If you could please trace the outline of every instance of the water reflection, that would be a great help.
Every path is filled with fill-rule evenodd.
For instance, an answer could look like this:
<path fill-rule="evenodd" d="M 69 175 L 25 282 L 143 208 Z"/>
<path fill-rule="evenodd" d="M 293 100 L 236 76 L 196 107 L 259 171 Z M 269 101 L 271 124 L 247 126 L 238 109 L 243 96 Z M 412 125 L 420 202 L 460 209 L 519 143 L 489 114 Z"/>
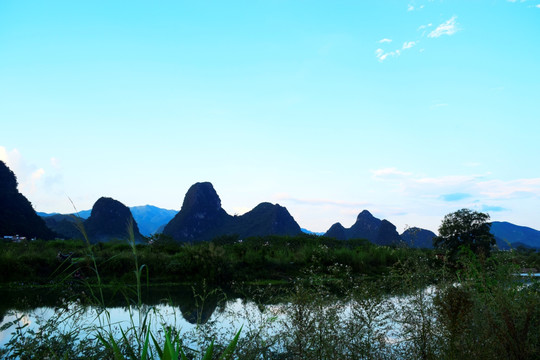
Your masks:
<path fill-rule="evenodd" d="M 226 293 L 222 290 L 201 288 L 190 286 L 163 286 L 145 288 L 142 292 L 142 302 L 148 306 L 154 306 L 166 304 L 177 306 L 185 320 L 192 324 L 203 324 L 207 322 L 218 307 L 226 299 L 234 296 L 233 292 Z M 101 305 L 101 298 L 96 289 L 93 293 L 87 289 L 75 291 L 55 288 L 21 289 L 5 289 L 0 289 L 0 323 L 4 322 L 6 314 L 10 311 L 25 313 L 37 308 L 61 308 L 70 303 L 78 303 L 82 305 L 92 306 Z M 105 308 L 125 308 L 134 304 L 136 297 L 132 289 L 125 289 L 120 290 L 112 287 L 103 289 L 103 297 Z"/>

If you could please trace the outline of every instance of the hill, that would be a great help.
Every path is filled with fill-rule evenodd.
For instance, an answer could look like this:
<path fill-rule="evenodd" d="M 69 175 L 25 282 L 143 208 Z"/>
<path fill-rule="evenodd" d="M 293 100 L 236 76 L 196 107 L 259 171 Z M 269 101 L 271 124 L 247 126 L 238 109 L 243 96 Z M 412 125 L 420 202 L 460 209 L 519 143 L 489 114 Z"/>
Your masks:
<path fill-rule="evenodd" d="M 42 218 L 38 216 L 28 199 L 18 191 L 18 183 L 15 175 L 3 161 L 0 161 L 0 236 L 12 236 L 17 235 L 28 238 L 52 239 L 56 235 L 46 225 Z"/>
<path fill-rule="evenodd" d="M 340 240 L 359 239 L 366 239 L 375 244 L 380 245 L 387 245 L 398 244 L 400 241 L 400 237 L 396 230 L 396 228 L 393 224 L 386 220 L 382 220 L 375 218 L 369 211 L 365 210 L 358 215 L 355 223 L 349 228 L 345 228 L 339 223 L 334 224 L 325 234 L 325 236 L 335 238 Z"/>
<path fill-rule="evenodd" d="M 142 237 L 139 231 L 138 226 L 131 213 L 128 207 L 116 200 L 104 196 L 97 200 L 92 209 L 90 217 L 84 221 L 84 227 L 89 239 L 92 243 L 103 241 L 109 241 L 113 239 L 129 239 L 128 227 L 132 226 L 134 236 L 136 241 L 141 241 Z"/>
<path fill-rule="evenodd" d="M 415 227 L 411 227 L 404 231 L 400 236 L 403 242 L 410 247 L 423 248 L 433 248 L 433 238 L 437 235 L 429 230 L 419 228 Z"/>
<path fill-rule="evenodd" d="M 491 232 L 495 237 L 499 246 L 508 247 L 508 242 L 513 247 L 521 245 L 537 249 L 540 249 L 540 231 L 524 226 L 520 226 L 507 222 L 502 222 L 494 221 L 491 225 Z"/>

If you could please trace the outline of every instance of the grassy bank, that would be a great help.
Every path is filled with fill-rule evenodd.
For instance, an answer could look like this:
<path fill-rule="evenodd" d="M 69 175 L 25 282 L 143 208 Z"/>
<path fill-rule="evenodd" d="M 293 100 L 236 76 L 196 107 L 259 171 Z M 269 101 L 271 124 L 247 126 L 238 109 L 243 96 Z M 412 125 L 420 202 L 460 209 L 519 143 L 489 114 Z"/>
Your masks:
<path fill-rule="evenodd" d="M 254 283 L 287 282 L 310 270 L 316 269 L 321 274 L 340 276 L 339 267 L 346 267 L 350 273 L 357 275 L 379 276 L 388 273 L 390 268 L 396 263 L 410 257 L 426 256 L 436 266 L 438 261 L 430 250 L 380 247 L 363 240 L 342 241 L 306 235 L 294 237 L 284 237 L 274 236 L 246 239 L 240 242 L 232 238 L 223 237 L 212 242 L 192 244 L 179 244 L 169 241 L 159 241 L 151 245 L 135 245 L 139 264 L 145 264 L 149 274 L 143 272 L 142 277 L 150 276 L 152 283 L 192 283 L 203 279 L 209 283 L 249 282 Z M 62 241 L 38 241 L 18 243 L 0 243 L 0 284 L 13 284 L 45 285 L 53 283 L 60 278 L 84 279 L 91 283 L 97 282 L 94 267 L 94 260 L 99 270 L 102 283 L 133 283 L 133 250 L 127 241 L 122 241 L 89 245 L 83 241 L 74 240 Z"/>

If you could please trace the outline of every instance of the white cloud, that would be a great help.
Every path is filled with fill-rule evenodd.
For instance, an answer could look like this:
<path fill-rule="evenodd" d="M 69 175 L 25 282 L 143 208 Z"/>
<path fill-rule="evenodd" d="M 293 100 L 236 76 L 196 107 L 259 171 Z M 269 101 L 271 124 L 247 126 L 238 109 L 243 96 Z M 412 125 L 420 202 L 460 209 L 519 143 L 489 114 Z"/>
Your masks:
<path fill-rule="evenodd" d="M 403 50 L 412 48 L 412 47 L 416 45 L 416 42 L 414 41 L 408 41 L 410 42 L 405 42 L 402 47 Z"/>
<path fill-rule="evenodd" d="M 410 41 L 404 43 L 401 49 L 397 49 L 393 51 L 389 51 L 387 52 L 382 49 L 383 48 L 379 48 L 374 52 L 377 58 L 381 63 L 389 57 L 400 56 L 403 50 L 406 50 L 411 48 L 417 44 L 418 43 L 414 41 Z"/>
<path fill-rule="evenodd" d="M 449 35 L 449 36 L 454 34 L 459 30 L 456 22 L 457 16 L 453 16 L 448 20 L 440 25 L 427 36 L 430 38 L 437 38 L 443 35 Z"/>
<path fill-rule="evenodd" d="M 380 62 L 384 61 L 386 59 L 390 56 L 394 56 L 397 55 L 393 52 L 384 52 L 384 50 L 379 48 L 375 52 L 376 56 Z"/>
<path fill-rule="evenodd" d="M 507 199 L 525 197 L 536 196 L 540 197 L 540 178 L 530 178 L 528 179 L 519 179 L 507 181 L 499 180 L 492 180 L 481 182 L 478 185 L 480 193 L 490 198 L 503 199 Z"/>
<path fill-rule="evenodd" d="M 379 43 L 391 43 L 392 41 L 393 40 L 386 38 L 384 38 L 380 40 Z"/>
<path fill-rule="evenodd" d="M 0 145 L 0 160 L 4 161 L 17 178 L 18 186 L 18 191 L 28 198 L 32 203 L 38 203 L 43 207 L 48 208 L 52 210 L 57 207 L 59 196 L 63 195 L 63 178 L 59 168 L 54 165 L 59 165 L 57 159 L 51 157 L 50 164 L 46 163 L 43 167 L 28 162 L 17 149 L 8 150 L 4 147 Z"/>
<path fill-rule="evenodd" d="M 540 4 L 538 4 L 534 7 L 539 8 L 540 8 Z"/>
<path fill-rule="evenodd" d="M 413 11 L 414 10 L 414 6 L 410 4 L 409 4 L 407 8 L 407 11 Z"/>

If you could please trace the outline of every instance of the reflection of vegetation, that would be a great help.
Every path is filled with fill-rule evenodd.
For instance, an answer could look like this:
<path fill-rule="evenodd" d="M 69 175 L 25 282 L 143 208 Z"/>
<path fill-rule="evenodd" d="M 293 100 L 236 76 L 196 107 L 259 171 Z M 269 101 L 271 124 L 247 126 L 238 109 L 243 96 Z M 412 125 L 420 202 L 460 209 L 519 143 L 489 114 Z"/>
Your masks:
<path fill-rule="evenodd" d="M 93 285 L 80 274 L 80 259 L 76 260 L 72 252 L 66 255 L 59 252 L 56 259 L 62 262 L 58 269 L 62 284 L 74 285 L 65 281 L 75 275 L 78 281 L 89 293 L 88 299 L 94 307 L 98 324 L 81 324 L 79 316 L 88 309 L 80 300 L 72 297 L 68 300 L 64 299 L 49 318 L 36 329 L 27 327 L 29 323 L 25 320 L 25 316 L 19 316 L 13 321 L 2 326 L 0 332 L 14 326 L 14 332 L 5 347 L 0 349 L 0 357 L 8 359 L 30 358 L 97 359 L 105 358 L 124 359 L 186 359 L 198 357 L 201 352 L 203 360 L 219 359 L 232 359 L 240 334 L 241 328 L 227 346 L 214 345 L 214 339 L 204 338 L 203 350 L 195 350 L 185 347 L 178 331 L 168 326 L 162 321 L 163 330 L 162 334 L 151 331 L 151 313 L 156 311 L 143 302 L 143 273 L 146 277 L 146 289 L 149 285 L 147 266 L 143 264 L 139 266 L 139 258 L 132 224 L 128 225 L 129 241 L 135 278 L 134 287 L 125 286 L 121 289 L 125 297 L 125 302 L 130 320 L 118 327 L 113 322 L 105 301 L 104 288 L 96 256 L 82 226 L 81 231 L 86 241 L 87 247 L 82 258 L 95 276 Z M 66 330 L 67 319 L 73 320 Z M 200 298 L 206 300 L 206 296 Z"/>

